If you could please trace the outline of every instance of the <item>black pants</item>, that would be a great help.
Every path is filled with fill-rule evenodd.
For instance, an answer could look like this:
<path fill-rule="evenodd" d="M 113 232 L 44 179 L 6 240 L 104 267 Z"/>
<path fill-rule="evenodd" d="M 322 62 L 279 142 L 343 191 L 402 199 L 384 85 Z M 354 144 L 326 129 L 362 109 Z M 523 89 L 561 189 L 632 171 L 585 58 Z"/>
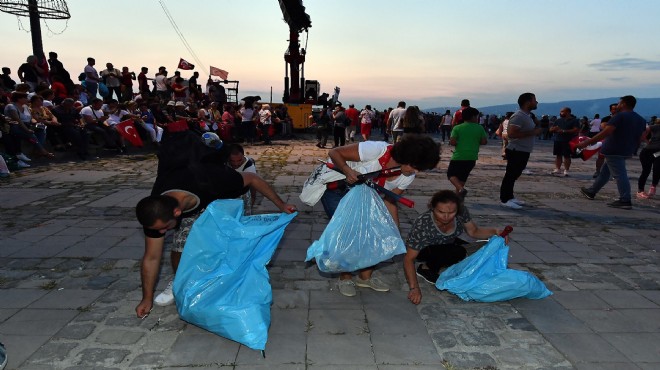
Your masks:
<path fill-rule="evenodd" d="M 79 157 L 84 158 L 88 155 L 88 144 L 89 136 L 86 130 L 72 125 L 66 125 L 61 127 L 65 138 L 73 144 Z"/>
<path fill-rule="evenodd" d="M 327 129 L 325 125 L 318 125 L 316 129 L 316 132 L 317 144 L 324 146 L 327 144 L 328 137 L 328 133 Z"/>
<path fill-rule="evenodd" d="M 515 181 L 520 177 L 528 162 L 530 156 L 529 152 L 506 149 L 505 151 L 507 160 L 507 165 L 505 174 L 501 184 L 500 193 L 500 200 L 504 203 L 514 198 L 514 189 Z"/>
<path fill-rule="evenodd" d="M 345 144 L 345 127 L 341 127 L 336 125 L 335 124 L 333 132 L 334 136 L 334 145 L 335 147 L 340 146 L 344 146 Z"/>
<path fill-rule="evenodd" d="M 441 125 L 440 127 L 442 135 L 442 139 L 444 143 L 445 139 L 445 137 L 448 139 L 450 139 L 451 132 L 452 126 L 450 125 Z"/>
<path fill-rule="evenodd" d="M 642 171 L 639 177 L 638 182 L 638 189 L 640 192 L 644 191 L 644 188 L 649 175 L 653 169 L 652 185 L 657 186 L 660 181 L 660 157 L 655 158 L 652 154 L 658 150 L 648 150 L 645 148 L 640 152 L 639 157 L 640 162 L 642 166 Z"/>
<path fill-rule="evenodd" d="M 455 244 L 447 244 L 443 245 L 431 245 L 421 250 L 417 257 L 417 261 L 424 262 L 430 270 L 437 273 L 443 267 L 447 267 L 455 264 L 466 258 L 467 253 L 466 249 L 462 246 Z"/>

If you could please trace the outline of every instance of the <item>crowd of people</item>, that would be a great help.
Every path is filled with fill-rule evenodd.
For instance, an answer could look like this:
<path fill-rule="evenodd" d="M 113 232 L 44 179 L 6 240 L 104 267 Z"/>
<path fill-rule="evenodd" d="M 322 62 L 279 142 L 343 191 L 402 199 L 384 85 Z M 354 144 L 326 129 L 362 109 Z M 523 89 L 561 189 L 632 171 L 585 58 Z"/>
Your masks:
<path fill-rule="evenodd" d="M 109 153 L 126 154 L 129 145 L 116 125 L 130 119 L 141 140 L 157 148 L 165 135 L 187 128 L 199 133 L 216 132 L 226 141 L 244 141 L 250 145 L 259 140 L 268 145 L 275 134 L 292 135 L 292 121 L 284 104 L 273 108 L 267 104 L 258 104 L 259 97 L 245 97 L 241 102 L 228 102 L 223 82 L 209 78 L 205 90 L 198 83 L 199 72 L 195 72 L 186 82 L 178 69 L 170 78 L 165 67 L 160 67 L 153 78 L 148 77 L 149 68 L 143 66 L 138 75 L 125 66 L 118 70 L 112 63 L 106 63 L 106 68 L 98 72 L 94 58 L 90 58 L 75 82 L 68 71 L 58 59 L 57 53 L 51 52 L 47 64 L 41 66 L 32 55 L 18 69 L 18 81 L 14 80 L 11 68 L 3 67 L 0 77 L 0 132 L 4 146 L 0 174 L 5 179 L 11 171 L 29 167 L 33 158 L 55 158 L 54 152 L 74 151 L 81 161 L 95 158 L 99 147 L 107 149 Z M 132 86 L 137 80 L 137 92 Z M 24 148 L 31 151 L 24 154 Z"/>

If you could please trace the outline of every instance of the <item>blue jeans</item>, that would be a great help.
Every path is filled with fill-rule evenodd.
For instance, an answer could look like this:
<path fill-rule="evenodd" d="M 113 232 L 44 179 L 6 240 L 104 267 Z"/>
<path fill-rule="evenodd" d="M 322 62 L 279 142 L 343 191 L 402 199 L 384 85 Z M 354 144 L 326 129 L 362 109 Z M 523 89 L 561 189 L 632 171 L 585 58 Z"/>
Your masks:
<path fill-rule="evenodd" d="M 617 183 L 618 192 L 620 201 L 629 202 L 631 201 L 631 189 L 626 167 L 625 159 L 628 157 L 624 156 L 614 155 L 605 155 L 605 162 L 598 177 L 597 177 L 592 185 L 588 190 L 591 192 L 596 193 L 609 182 L 610 178 L 614 177 Z"/>
<path fill-rule="evenodd" d="M 335 211 L 341 200 L 347 193 L 349 189 L 346 187 L 342 189 L 326 190 L 321 198 L 321 202 L 328 218 L 332 218 L 335 212 Z"/>

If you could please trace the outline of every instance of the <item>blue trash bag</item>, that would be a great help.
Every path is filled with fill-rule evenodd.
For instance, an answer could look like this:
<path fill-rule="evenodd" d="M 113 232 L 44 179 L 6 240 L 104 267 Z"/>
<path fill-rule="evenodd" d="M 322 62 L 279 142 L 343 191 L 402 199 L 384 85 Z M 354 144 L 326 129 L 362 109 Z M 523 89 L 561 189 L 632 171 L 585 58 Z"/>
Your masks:
<path fill-rule="evenodd" d="M 375 265 L 396 255 L 405 253 L 406 249 L 397 227 L 383 201 L 375 190 L 365 185 L 357 185 L 352 188 L 341 200 L 333 216 L 319 239 L 314 241 L 307 251 L 306 262 L 315 259 L 319 270 L 327 273 L 350 272 Z"/>
<path fill-rule="evenodd" d="M 221 336 L 235 341 L 256 350 L 265 350 L 270 322 L 270 308 L 272 301 L 272 292 L 267 271 L 265 266 L 270 260 L 288 224 L 298 214 L 270 214 L 243 216 L 243 201 L 239 199 L 215 200 L 195 222 L 187 239 L 173 285 L 174 294 L 179 315 L 184 320 Z"/>
<path fill-rule="evenodd" d="M 492 302 L 501 301 L 522 297 L 532 299 L 542 299 L 552 294 L 538 278 L 529 272 L 507 269 L 509 247 L 505 243 L 504 237 L 494 236 L 485 245 L 476 252 L 462 261 L 448 268 L 441 274 L 436 283 L 437 290 L 447 290 L 466 301 Z"/>

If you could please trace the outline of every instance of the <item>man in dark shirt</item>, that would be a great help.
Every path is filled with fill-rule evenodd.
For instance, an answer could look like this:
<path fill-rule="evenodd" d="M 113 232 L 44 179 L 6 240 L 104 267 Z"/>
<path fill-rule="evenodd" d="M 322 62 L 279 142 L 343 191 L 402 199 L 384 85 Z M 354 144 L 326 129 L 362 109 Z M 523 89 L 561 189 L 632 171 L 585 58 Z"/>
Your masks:
<path fill-rule="evenodd" d="M 553 155 L 555 155 L 555 169 L 550 173 L 559 176 L 568 176 L 571 163 L 571 151 L 569 143 L 572 138 L 578 134 L 579 130 L 579 121 L 571 114 L 571 110 L 569 107 L 565 107 L 560 110 L 560 118 L 555 121 L 549 129 L 549 132 L 554 134 L 554 140 Z M 562 161 L 563 159 L 564 169 L 563 173 L 560 172 Z"/>
<path fill-rule="evenodd" d="M 158 278 L 166 231 L 175 230 L 171 255 L 171 261 L 174 273 L 176 273 L 186 239 L 194 222 L 208 205 L 216 199 L 230 199 L 238 197 L 249 189 L 254 189 L 273 202 L 284 213 L 295 213 L 295 206 L 284 202 L 270 186 L 258 174 L 247 172 L 239 173 L 225 165 L 226 159 L 221 153 L 204 145 L 199 136 L 190 131 L 183 131 L 171 135 L 162 142 L 160 150 L 157 177 L 152 190 L 152 195 L 141 200 L 136 207 L 136 215 L 144 230 L 145 238 L 145 251 L 142 261 L 141 273 L 142 285 L 142 299 L 136 308 L 137 317 L 145 317 L 153 307 L 155 286 Z M 156 298 L 155 303 L 162 306 L 172 304 L 174 300 L 171 281 L 165 290 Z"/>
<path fill-rule="evenodd" d="M 2 67 L 2 75 L 0 75 L 0 88 L 6 92 L 10 92 L 14 91 L 16 84 L 16 83 L 10 76 L 11 72 L 10 68 L 6 67 Z"/>
<path fill-rule="evenodd" d="M 53 109 L 53 113 L 61 125 L 62 130 L 66 139 L 73 144 L 76 148 L 77 155 L 83 160 L 89 159 L 88 146 L 89 137 L 81 122 L 81 116 L 74 106 L 74 100 L 70 98 L 65 98 L 61 104 Z"/>
<path fill-rule="evenodd" d="M 599 133 L 593 137 L 578 144 L 575 148 L 584 148 L 604 139 L 601 152 L 605 158 L 605 162 L 599 174 L 590 187 L 580 189 L 581 193 L 588 199 L 593 200 L 600 189 L 605 186 L 611 177 L 615 177 L 619 195 L 619 199 L 607 204 L 610 207 L 624 209 L 632 209 L 631 198 L 631 188 L 627 173 L 625 160 L 631 157 L 635 149 L 645 134 L 646 120 L 633 110 L 636 104 L 635 96 L 628 95 L 620 98 L 617 108 L 617 112 Z"/>

